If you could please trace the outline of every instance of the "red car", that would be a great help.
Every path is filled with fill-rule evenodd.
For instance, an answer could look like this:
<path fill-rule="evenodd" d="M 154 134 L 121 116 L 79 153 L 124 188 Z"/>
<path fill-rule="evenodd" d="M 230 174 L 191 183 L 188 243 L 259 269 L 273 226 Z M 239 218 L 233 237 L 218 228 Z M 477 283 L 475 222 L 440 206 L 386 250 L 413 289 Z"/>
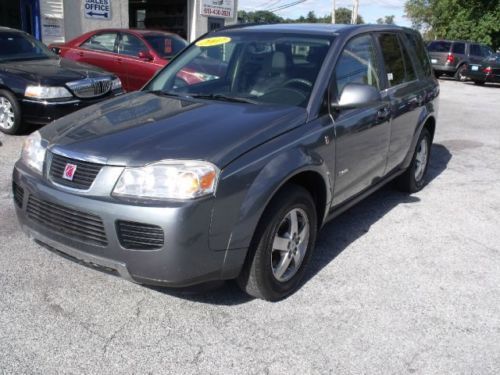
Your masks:
<path fill-rule="evenodd" d="M 103 29 L 89 32 L 63 44 L 56 43 L 48 46 L 55 52 L 64 58 L 97 66 L 107 71 L 114 73 L 121 79 L 124 90 L 131 91 L 140 89 L 156 72 L 167 64 L 171 58 L 189 44 L 177 35 L 162 31 L 119 29 Z"/>

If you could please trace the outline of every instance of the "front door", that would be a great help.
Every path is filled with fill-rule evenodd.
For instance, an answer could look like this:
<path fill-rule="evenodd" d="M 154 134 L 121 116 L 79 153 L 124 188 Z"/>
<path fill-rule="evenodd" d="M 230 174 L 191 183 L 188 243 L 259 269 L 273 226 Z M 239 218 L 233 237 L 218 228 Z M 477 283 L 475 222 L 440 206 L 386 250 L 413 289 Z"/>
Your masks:
<path fill-rule="evenodd" d="M 34 36 L 36 39 L 41 40 L 41 32 L 40 11 L 39 0 L 20 0 L 20 4 L 21 24 L 22 30 Z"/>
<path fill-rule="evenodd" d="M 389 105 L 383 98 L 380 102 L 370 104 L 362 108 L 341 110 L 333 113 L 335 134 L 336 164 L 334 179 L 334 206 L 338 205 L 369 187 L 382 177 L 385 168 L 390 137 L 390 113 L 388 109 Z M 346 45 L 335 67 L 332 94 L 339 99 L 343 89 L 346 85 L 351 83 L 372 85 L 381 91 L 383 87 L 379 60 L 374 39 L 369 33 L 352 38 Z"/>

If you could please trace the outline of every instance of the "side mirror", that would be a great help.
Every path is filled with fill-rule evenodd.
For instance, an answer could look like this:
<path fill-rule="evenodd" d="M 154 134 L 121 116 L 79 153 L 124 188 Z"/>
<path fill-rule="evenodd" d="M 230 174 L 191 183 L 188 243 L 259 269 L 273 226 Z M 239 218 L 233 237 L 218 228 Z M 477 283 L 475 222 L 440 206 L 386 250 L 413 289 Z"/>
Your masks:
<path fill-rule="evenodd" d="M 332 103 L 332 107 L 339 110 L 345 109 L 349 109 L 360 108 L 374 104 L 381 101 L 381 96 L 379 90 L 375 87 L 370 85 L 354 83 L 348 83 L 344 88 L 340 96 L 340 101 Z"/>
<path fill-rule="evenodd" d="M 148 61 L 152 61 L 153 59 L 153 57 L 149 51 L 140 51 L 138 54 L 138 56 L 140 59 Z"/>

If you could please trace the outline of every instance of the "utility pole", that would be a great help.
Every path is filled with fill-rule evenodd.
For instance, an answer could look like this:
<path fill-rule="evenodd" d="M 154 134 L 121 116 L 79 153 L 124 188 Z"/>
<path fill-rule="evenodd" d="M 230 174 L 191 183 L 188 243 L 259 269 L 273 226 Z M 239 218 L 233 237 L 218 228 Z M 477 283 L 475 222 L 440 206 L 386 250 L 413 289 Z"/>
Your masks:
<path fill-rule="evenodd" d="M 331 23 L 334 24 L 336 23 L 335 17 L 336 5 L 336 0 L 333 0 L 332 9 L 332 16 Z"/>
<path fill-rule="evenodd" d="M 357 22 L 359 7 L 359 0 L 354 0 L 353 10 L 352 13 L 351 24 L 356 24 Z"/>

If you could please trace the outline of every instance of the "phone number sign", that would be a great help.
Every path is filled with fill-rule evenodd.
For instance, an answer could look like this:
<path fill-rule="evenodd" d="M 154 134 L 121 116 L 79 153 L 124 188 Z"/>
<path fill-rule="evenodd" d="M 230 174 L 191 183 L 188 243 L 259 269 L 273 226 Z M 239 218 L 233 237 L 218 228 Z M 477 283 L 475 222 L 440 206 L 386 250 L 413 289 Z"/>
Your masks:
<path fill-rule="evenodd" d="M 206 16 L 212 17 L 233 18 L 234 16 L 234 0 L 201 0 L 201 15 Z"/>

